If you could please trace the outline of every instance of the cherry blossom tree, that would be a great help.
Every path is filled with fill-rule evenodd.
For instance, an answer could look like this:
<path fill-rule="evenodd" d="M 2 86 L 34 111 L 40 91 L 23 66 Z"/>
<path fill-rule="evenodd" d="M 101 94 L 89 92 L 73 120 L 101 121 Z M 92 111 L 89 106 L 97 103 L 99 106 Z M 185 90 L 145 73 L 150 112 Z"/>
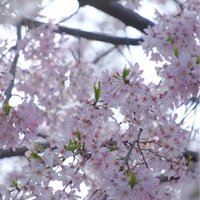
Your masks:
<path fill-rule="evenodd" d="M 157 8 L 152 19 L 147 19 L 140 14 L 140 9 L 149 1 L 77 0 L 77 8 L 72 15 L 54 19 L 44 14 L 45 9 L 54 1 L 14 1 L 1 1 L 1 13 L 0 20 L 2 33 L 0 47 L 1 54 L 0 67 L 0 158 L 4 166 L 9 166 L 9 162 L 16 167 L 8 172 L 1 170 L 0 191 L 1 199 L 44 199 L 48 200 L 59 199 L 93 199 L 108 200 L 129 199 L 154 200 L 189 199 L 196 195 L 188 190 L 189 186 L 199 184 L 199 164 L 198 153 L 199 129 L 196 118 L 199 105 L 200 73 L 199 12 L 200 4 L 199 0 L 178 1 L 174 0 L 168 2 L 173 10 L 169 12 L 166 8 L 166 1 L 156 0 L 151 4 Z M 144 79 L 143 74 L 152 62 L 159 81 L 148 82 Z M 149 62 L 142 66 L 137 61 L 137 56 L 131 57 L 133 51 L 138 48 L 142 48 Z M 86 20 L 94 21 L 96 31 L 86 30 L 87 26 Z M 137 35 L 134 39 L 128 32 L 129 27 Z M 83 185 L 87 186 L 87 194 L 82 196 Z M 77 28 L 67 26 L 74 23 Z M 95 18 L 94 13 L 99 17 Z"/>

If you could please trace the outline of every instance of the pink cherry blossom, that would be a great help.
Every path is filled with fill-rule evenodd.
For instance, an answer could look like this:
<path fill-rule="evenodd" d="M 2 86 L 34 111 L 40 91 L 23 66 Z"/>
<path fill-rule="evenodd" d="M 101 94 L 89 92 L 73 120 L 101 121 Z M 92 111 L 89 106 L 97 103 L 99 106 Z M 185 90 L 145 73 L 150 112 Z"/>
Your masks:
<path fill-rule="evenodd" d="M 10 69 L 14 57 L 14 53 L 7 54 L 0 63 L 4 67 L 0 67 L 0 144 L 2 151 L 11 149 L 15 151 L 22 148 L 26 148 L 24 156 L 26 160 L 20 173 L 13 172 L 8 175 L 8 181 L 6 186 L 0 185 L 0 193 L 4 199 L 67 199 L 72 200 L 83 199 L 79 194 L 82 190 L 82 185 L 86 185 L 88 189 L 85 199 L 118 200 L 124 199 L 159 200 L 169 200 L 179 198 L 179 190 L 185 185 L 199 182 L 199 161 L 195 161 L 192 154 L 186 155 L 193 131 L 193 127 L 187 124 L 185 118 L 178 124 L 177 119 L 181 116 L 176 109 L 183 105 L 187 105 L 194 98 L 198 104 L 200 87 L 199 72 L 200 61 L 199 48 L 199 19 L 197 8 L 199 1 L 186 1 L 181 5 L 187 7 L 176 16 L 169 16 L 157 13 L 157 24 L 145 30 L 144 41 L 141 45 L 150 59 L 157 62 L 155 68 L 160 80 L 159 84 L 153 83 L 146 84 L 142 77 L 144 68 L 137 63 L 125 67 L 121 69 L 104 70 L 98 75 L 97 64 L 84 58 L 79 50 L 69 36 L 59 33 L 60 27 L 51 20 L 45 24 L 25 30 L 25 32 L 16 44 L 18 60 L 14 76 Z M 18 7 L 12 6 L 5 8 L 1 11 L 5 14 L 16 10 L 15 15 L 26 15 L 28 10 L 27 3 L 21 14 Z M 10 100 L 17 94 L 22 101 L 13 106 Z M 14 87 L 7 102 L 9 87 L 14 80 Z M 122 4 L 139 6 L 139 1 L 133 2 L 124 2 Z M 3 47 L 1 52 L 6 51 Z M 121 2 L 110 2 L 114 4 Z M 85 46 L 84 51 L 89 47 Z M 10 47 L 6 42 L 6 47 Z"/>

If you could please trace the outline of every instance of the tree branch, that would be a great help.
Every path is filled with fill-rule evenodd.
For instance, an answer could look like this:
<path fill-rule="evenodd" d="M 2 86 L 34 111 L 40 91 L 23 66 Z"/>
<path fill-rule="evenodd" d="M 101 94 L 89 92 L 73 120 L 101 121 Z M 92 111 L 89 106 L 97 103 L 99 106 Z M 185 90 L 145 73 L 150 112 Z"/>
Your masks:
<path fill-rule="evenodd" d="M 138 38 L 134 39 L 135 38 L 119 37 L 113 36 L 100 33 L 97 33 L 85 31 L 79 29 L 71 28 L 64 26 L 59 26 L 58 24 L 58 30 L 55 31 L 59 33 L 64 33 L 75 36 L 76 37 L 83 38 L 91 40 L 94 40 L 102 42 L 110 43 L 114 45 L 140 45 L 141 42 L 143 42 L 143 40 L 142 38 Z M 5 24 L 7 23 L 16 26 L 16 23 L 21 23 L 21 25 L 23 25 L 31 29 L 42 25 L 46 24 L 46 23 L 33 20 L 25 18 L 21 19 L 17 19 L 9 16 L 3 16 L 3 20 L 2 18 L 0 21 Z"/>
<path fill-rule="evenodd" d="M 111 36 L 99 33 L 95 33 L 81 30 L 67 27 L 63 26 L 58 26 L 58 28 L 57 32 L 59 33 L 63 33 L 63 32 L 67 34 L 72 35 L 76 37 L 80 37 L 85 38 L 91 40 L 96 40 L 98 41 L 110 43 L 114 45 L 138 45 L 144 40 L 141 38 L 135 39 L 131 38 L 127 38 Z M 37 21 L 33 21 L 29 19 L 22 19 L 21 23 L 26 26 L 30 28 L 39 26 L 45 24 L 45 23 Z"/>
<path fill-rule="evenodd" d="M 138 134 L 138 138 L 139 139 L 133 141 L 129 150 L 124 160 L 125 163 L 128 163 L 128 161 L 133 150 L 135 145 L 137 142 L 137 140 L 139 140 L 141 134 L 143 130 L 141 127 Z"/>
<path fill-rule="evenodd" d="M 103 42 L 110 43 L 114 45 L 139 45 L 144 40 L 141 38 L 137 39 L 127 38 L 120 37 L 110 36 L 103 34 L 96 33 L 84 31 L 77 29 L 75 29 L 64 27 L 59 26 L 59 31 L 61 32 L 65 32 L 67 34 L 73 35 L 73 36 L 85 38 L 91 40 L 95 40 Z"/>
<path fill-rule="evenodd" d="M 82 6 L 89 5 L 110 15 L 118 19 L 126 25 L 135 28 L 140 31 L 144 33 L 144 29 L 148 27 L 149 26 L 153 26 L 154 24 L 154 23 L 147 19 L 134 12 L 130 9 L 123 7 L 122 5 L 115 1 L 111 0 L 78 0 L 80 6 Z"/>
<path fill-rule="evenodd" d="M 108 196 L 105 192 L 103 196 L 101 199 L 102 200 L 106 200 Z"/>
<path fill-rule="evenodd" d="M 13 78 L 10 82 L 10 83 L 5 93 L 5 100 L 4 105 L 6 105 L 11 97 L 12 90 L 14 85 L 15 75 L 17 63 L 19 57 L 19 53 L 17 49 L 17 44 L 20 39 L 21 41 L 21 25 L 19 22 L 16 26 L 17 36 L 16 51 L 16 53 L 13 61 L 11 66 L 10 73 L 11 75 L 12 73 Z"/>
<path fill-rule="evenodd" d="M 17 156 L 25 156 L 25 154 L 29 149 L 27 147 L 23 146 L 24 147 L 19 147 L 15 149 L 17 150 L 13 151 L 12 148 L 8 149 L 0 149 L 0 159 L 5 158 Z M 39 143 L 39 145 L 40 145 L 45 149 L 49 148 L 50 146 L 50 144 L 48 143 Z"/>

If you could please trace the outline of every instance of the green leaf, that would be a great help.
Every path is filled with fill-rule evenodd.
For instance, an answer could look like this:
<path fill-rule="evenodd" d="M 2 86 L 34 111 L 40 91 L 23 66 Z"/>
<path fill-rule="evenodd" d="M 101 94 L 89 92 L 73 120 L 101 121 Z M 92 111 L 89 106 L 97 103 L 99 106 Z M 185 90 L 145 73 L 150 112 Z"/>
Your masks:
<path fill-rule="evenodd" d="M 193 156 L 189 154 L 187 158 L 187 163 L 186 164 L 187 166 L 191 164 L 190 163 L 192 159 Z"/>
<path fill-rule="evenodd" d="M 125 172 L 128 174 L 126 175 L 130 177 L 129 185 L 131 186 L 132 189 L 136 184 L 138 184 L 139 183 L 136 177 L 133 172 L 129 171 Z"/>
<path fill-rule="evenodd" d="M 126 79 L 129 74 L 129 69 L 125 68 L 124 68 L 123 72 L 123 76 L 122 77 L 124 82 L 126 82 Z"/>
<path fill-rule="evenodd" d="M 109 149 L 111 152 L 117 150 L 117 145 L 115 144 L 111 144 L 113 145 L 109 145 Z"/>
<path fill-rule="evenodd" d="M 120 158 L 116 160 L 125 160 L 126 157 L 124 156 L 120 156 Z"/>
<path fill-rule="evenodd" d="M 66 148 L 67 151 L 74 151 L 80 148 L 81 148 L 81 144 L 77 141 L 74 141 L 72 142 L 71 138 L 68 145 Z"/>
<path fill-rule="evenodd" d="M 196 64 L 200 64 L 200 55 L 199 55 L 196 61 Z"/>
<path fill-rule="evenodd" d="M 29 157 L 31 159 L 38 159 L 42 160 L 41 156 L 35 152 L 33 151 L 31 151 L 31 153 Z"/>
<path fill-rule="evenodd" d="M 11 105 L 10 107 L 9 102 L 6 102 L 6 103 L 3 108 L 4 111 L 6 115 L 9 115 L 11 109 Z"/>
<path fill-rule="evenodd" d="M 178 59 L 178 48 L 175 48 L 174 50 L 174 54 Z"/>
<path fill-rule="evenodd" d="M 95 83 L 94 86 L 95 101 L 96 103 L 100 101 L 99 100 L 101 95 L 101 83 L 102 82 L 98 81 L 98 86 L 97 88 Z"/>
<path fill-rule="evenodd" d="M 16 189 L 18 187 L 18 183 L 17 180 L 13 180 L 12 185 L 11 183 L 11 187 L 15 187 Z"/>
<path fill-rule="evenodd" d="M 174 44 L 174 39 L 170 36 L 169 36 L 167 41 L 171 44 Z"/>
<path fill-rule="evenodd" d="M 41 144 L 36 143 L 35 146 L 36 150 L 41 152 L 45 152 L 43 151 L 45 150 Z"/>
<path fill-rule="evenodd" d="M 81 145 L 80 144 L 76 144 L 76 145 L 67 146 L 66 150 L 69 151 L 74 151 L 81 147 Z"/>
<path fill-rule="evenodd" d="M 80 139 L 81 141 L 81 133 L 77 128 L 76 133 L 76 135 L 79 141 Z"/>
<path fill-rule="evenodd" d="M 72 140 L 70 139 L 68 146 L 71 146 L 72 144 Z"/>

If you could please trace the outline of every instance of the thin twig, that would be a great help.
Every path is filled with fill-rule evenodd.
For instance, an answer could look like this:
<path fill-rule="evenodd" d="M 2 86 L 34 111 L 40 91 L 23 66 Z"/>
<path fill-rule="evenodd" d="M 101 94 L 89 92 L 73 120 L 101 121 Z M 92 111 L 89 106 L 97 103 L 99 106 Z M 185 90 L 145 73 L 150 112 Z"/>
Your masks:
<path fill-rule="evenodd" d="M 109 49 L 105 51 L 100 55 L 95 58 L 92 62 L 92 63 L 97 64 L 99 60 L 103 58 L 105 56 L 112 52 L 114 50 L 115 50 L 116 47 L 114 47 L 116 46 L 112 47 Z"/>
<path fill-rule="evenodd" d="M 126 164 L 128 164 L 128 161 L 132 152 L 132 150 L 133 150 L 135 145 L 139 139 L 141 134 L 143 130 L 141 127 L 138 134 L 138 139 L 133 141 L 129 150 L 126 156 L 124 161 L 125 161 Z M 101 199 L 102 200 L 106 200 L 108 196 L 105 192 L 103 196 Z"/>
<path fill-rule="evenodd" d="M 128 163 L 128 161 L 132 152 L 132 150 L 133 150 L 135 145 L 140 137 L 141 134 L 143 130 L 141 127 L 138 134 L 138 139 L 133 141 L 129 150 L 126 156 L 124 161 L 126 162 L 124 163 Z"/>
<path fill-rule="evenodd" d="M 137 139 L 137 145 L 140 152 L 143 158 L 145 164 L 148 169 L 148 165 L 145 158 L 143 153 L 140 147 L 139 142 Z"/>
<path fill-rule="evenodd" d="M 69 16 L 62 19 L 60 21 L 56 23 L 57 25 L 66 21 L 71 18 L 78 13 L 79 9 L 79 7 L 74 13 Z"/>

